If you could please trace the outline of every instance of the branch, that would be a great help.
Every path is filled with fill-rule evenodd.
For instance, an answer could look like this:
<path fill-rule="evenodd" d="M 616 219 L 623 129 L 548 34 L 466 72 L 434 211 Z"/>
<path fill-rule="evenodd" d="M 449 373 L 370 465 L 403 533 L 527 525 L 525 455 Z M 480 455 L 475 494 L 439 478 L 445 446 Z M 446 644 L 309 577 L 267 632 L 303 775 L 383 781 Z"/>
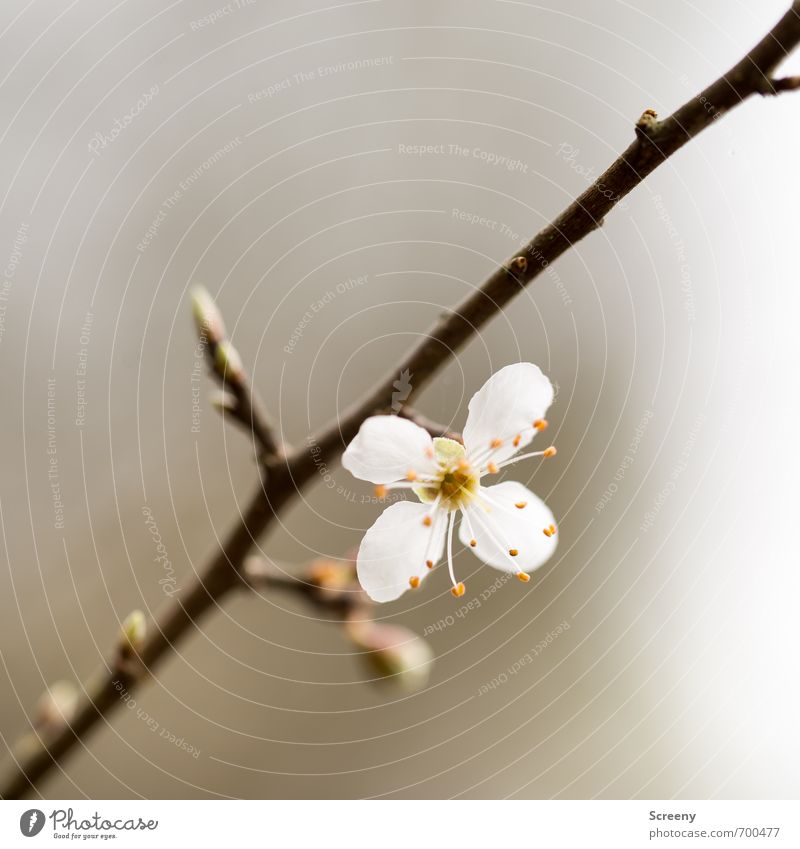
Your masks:
<path fill-rule="evenodd" d="M 413 422 L 427 431 L 433 437 L 445 437 L 459 442 L 463 442 L 462 438 L 460 434 L 449 429 L 449 427 L 434 421 L 422 414 L 413 407 L 404 406 L 398 411 L 397 415 Z"/>
<path fill-rule="evenodd" d="M 333 593 L 340 615 L 349 611 L 341 593 L 312 580 L 298 586 L 269 566 L 246 558 L 254 542 L 297 491 L 314 476 L 320 456 L 332 461 L 353 437 L 366 416 L 388 411 L 397 372 L 414 374 L 414 391 L 421 389 L 476 332 L 566 250 L 599 227 L 608 211 L 670 156 L 726 112 L 753 94 L 768 95 L 798 88 L 797 78 L 773 79 L 775 66 L 800 42 L 800 0 L 795 0 L 790 10 L 737 65 L 662 121 L 648 109 L 636 124 L 634 141 L 591 186 L 518 253 L 491 275 L 478 290 L 440 320 L 400 366 L 322 432 L 308 441 L 316 451 L 298 450 L 285 457 L 268 420 L 261 413 L 247 385 L 238 355 L 225 337 L 223 324 L 209 296 L 202 304 L 197 325 L 207 331 L 215 372 L 233 392 L 233 405 L 224 404 L 251 433 L 263 451 L 262 462 L 267 473 L 236 527 L 201 576 L 171 603 L 135 651 L 136 662 L 120 663 L 113 658 L 94 685 L 88 688 L 72 720 L 48 742 L 43 741 L 33 754 L 18 759 L 0 795 L 12 799 L 30 790 L 72 750 L 121 701 L 119 685 L 128 693 L 164 658 L 179 639 L 199 626 L 200 618 L 235 586 L 290 589 L 324 605 L 325 593 Z M 376 665 L 396 675 L 400 644 L 403 648 L 402 662 L 412 671 L 425 667 L 425 651 L 409 637 L 397 643 L 398 628 L 354 621 L 344 616 L 350 635 Z M 406 416 L 439 434 L 444 430 L 412 410 Z"/>
<path fill-rule="evenodd" d="M 313 442 L 326 460 L 331 459 L 354 437 L 364 417 L 387 410 L 397 373 L 407 371 L 415 377 L 412 392 L 418 392 L 438 371 L 451 356 L 516 295 L 568 249 L 601 226 L 603 220 L 613 207 L 677 150 L 749 96 L 793 89 L 794 83 L 771 80 L 775 68 L 800 41 L 800 0 L 796 1 L 766 36 L 740 61 L 725 74 L 660 122 L 652 110 L 647 110 L 637 122 L 635 139 L 604 173 L 555 219 L 535 236 L 522 250 L 494 272 L 481 287 L 438 321 L 428 332 L 423 341 L 375 388 L 323 429 Z M 304 452 L 296 452 L 290 462 L 295 480 L 306 480 L 313 474 L 315 458 Z"/>

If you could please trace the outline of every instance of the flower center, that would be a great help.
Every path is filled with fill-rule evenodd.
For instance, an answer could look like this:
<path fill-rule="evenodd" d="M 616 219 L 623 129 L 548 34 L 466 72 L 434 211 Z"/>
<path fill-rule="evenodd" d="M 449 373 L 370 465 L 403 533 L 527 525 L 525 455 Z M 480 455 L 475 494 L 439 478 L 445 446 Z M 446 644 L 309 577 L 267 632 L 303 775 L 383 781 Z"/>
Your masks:
<path fill-rule="evenodd" d="M 440 437 L 433 440 L 438 471 L 434 477 L 413 490 L 422 502 L 431 503 L 438 500 L 441 507 L 448 511 L 458 510 L 466 506 L 478 493 L 480 482 L 480 476 L 467 461 L 464 446 L 454 440 Z"/>

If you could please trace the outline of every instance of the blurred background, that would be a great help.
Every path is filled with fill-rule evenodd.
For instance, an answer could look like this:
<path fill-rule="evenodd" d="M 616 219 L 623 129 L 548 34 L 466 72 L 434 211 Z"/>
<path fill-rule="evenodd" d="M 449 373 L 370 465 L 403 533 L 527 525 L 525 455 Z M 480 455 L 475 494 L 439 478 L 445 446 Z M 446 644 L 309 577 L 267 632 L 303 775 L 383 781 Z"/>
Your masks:
<path fill-rule="evenodd" d="M 389 370 L 430 325 L 580 192 L 630 141 L 643 108 L 667 114 L 735 62 L 784 12 L 789 0 L 675 2 L 476 0 L 282 0 L 74 1 L 6 0 L 0 13 L 0 351 L 3 381 L 0 578 L 0 730 L 5 748 L 25 733 L 40 693 L 55 680 L 83 681 L 103 663 L 123 618 L 135 607 L 154 615 L 204 565 L 257 484 L 249 442 L 214 412 L 190 317 L 187 288 L 202 281 L 216 297 L 256 385 L 288 440 L 297 445 Z M 415 401 L 427 415 L 462 427 L 469 397 L 498 367 L 524 359 L 539 364 L 558 388 L 549 423 L 558 458 L 516 467 L 560 521 L 560 548 L 528 585 L 493 586 L 499 574 L 460 551 L 456 564 L 474 608 L 460 618 L 443 573 L 377 615 L 426 636 L 437 657 L 428 688 L 410 696 L 376 684 L 343 634 L 293 598 L 235 596 L 209 617 L 136 695 L 137 704 L 172 741 L 134 710 L 120 709 L 41 786 L 46 797 L 793 797 L 799 793 L 795 451 L 797 334 L 797 96 L 748 101 L 675 156 L 477 336 Z M 291 564 L 349 552 L 379 513 L 368 487 L 335 466 L 302 493 L 260 544 L 268 555 Z M 170 566 L 158 558 L 148 516 L 160 534 Z M 783 70 L 800 73 L 797 56 Z"/>

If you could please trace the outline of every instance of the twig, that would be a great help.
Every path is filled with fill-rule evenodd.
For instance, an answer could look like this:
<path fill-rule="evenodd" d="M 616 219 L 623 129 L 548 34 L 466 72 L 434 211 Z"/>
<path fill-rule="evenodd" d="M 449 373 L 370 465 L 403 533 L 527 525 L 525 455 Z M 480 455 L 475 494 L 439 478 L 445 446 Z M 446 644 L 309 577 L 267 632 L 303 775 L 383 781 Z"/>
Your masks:
<path fill-rule="evenodd" d="M 199 337 L 204 348 L 211 372 L 222 385 L 222 390 L 214 399 L 214 404 L 224 414 L 229 414 L 247 431 L 251 433 L 259 459 L 263 461 L 284 454 L 285 448 L 275 436 L 275 428 L 250 384 L 246 374 L 239 354 L 228 338 L 222 316 L 210 294 L 203 287 L 197 286 L 192 289 L 192 310 Z"/>
<path fill-rule="evenodd" d="M 313 477 L 320 456 L 331 463 L 368 415 L 388 411 L 397 372 L 414 374 L 414 392 L 422 388 L 457 350 L 529 283 L 574 244 L 598 228 L 609 211 L 659 165 L 719 117 L 753 94 L 772 94 L 797 88 L 794 78 L 775 80 L 771 75 L 778 64 L 800 41 L 800 0 L 795 0 L 790 10 L 756 46 L 729 71 L 662 121 L 649 109 L 636 124 L 635 139 L 610 167 L 583 193 L 521 251 L 493 273 L 477 291 L 439 321 L 425 338 L 386 379 L 309 442 L 316 451 L 298 450 L 284 457 L 270 427 L 258 413 L 249 395 L 235 394 L 238 420 L 249 426 L 264 451 L 263 461 L 267 474 L 239 523 L 200 578 L 166 609 L 137 653 L 141 665 L 127 664 L 123 671 L 113 662 L 86 695 L 72 722 L 34 754 L 17 763 L 2 790 L 2 797 L 16 797 L 30 790 L 79 743 L 83 745 L 86 734 L 120 702 L 118 684 L 130 691 L 169 651 L 177 640 L 198 626 L 200 618 L 235 586 L 256 584 L 287 588 L 287 582 L 273 574 L 258 574 L 244 565 L 252 545 L 296 491 Z M 224 346 L 222 373 L 230 383 L 237 370 L 229 350 Z"/>

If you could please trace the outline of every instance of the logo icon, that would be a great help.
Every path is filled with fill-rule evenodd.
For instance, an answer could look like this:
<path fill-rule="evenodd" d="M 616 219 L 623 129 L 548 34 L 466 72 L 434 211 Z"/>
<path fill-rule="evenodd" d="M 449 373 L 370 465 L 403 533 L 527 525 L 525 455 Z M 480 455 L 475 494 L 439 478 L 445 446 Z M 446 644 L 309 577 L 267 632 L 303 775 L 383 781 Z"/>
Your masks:
<path fill-rule="evenodd" d="M 38 834 L 44 826 L 45 822 L 45 815 L 41 810 L 33 808 L 26 811 L 20 816 L 20 829 L 22 834 L 28 837 L 32 837 Z"/>

